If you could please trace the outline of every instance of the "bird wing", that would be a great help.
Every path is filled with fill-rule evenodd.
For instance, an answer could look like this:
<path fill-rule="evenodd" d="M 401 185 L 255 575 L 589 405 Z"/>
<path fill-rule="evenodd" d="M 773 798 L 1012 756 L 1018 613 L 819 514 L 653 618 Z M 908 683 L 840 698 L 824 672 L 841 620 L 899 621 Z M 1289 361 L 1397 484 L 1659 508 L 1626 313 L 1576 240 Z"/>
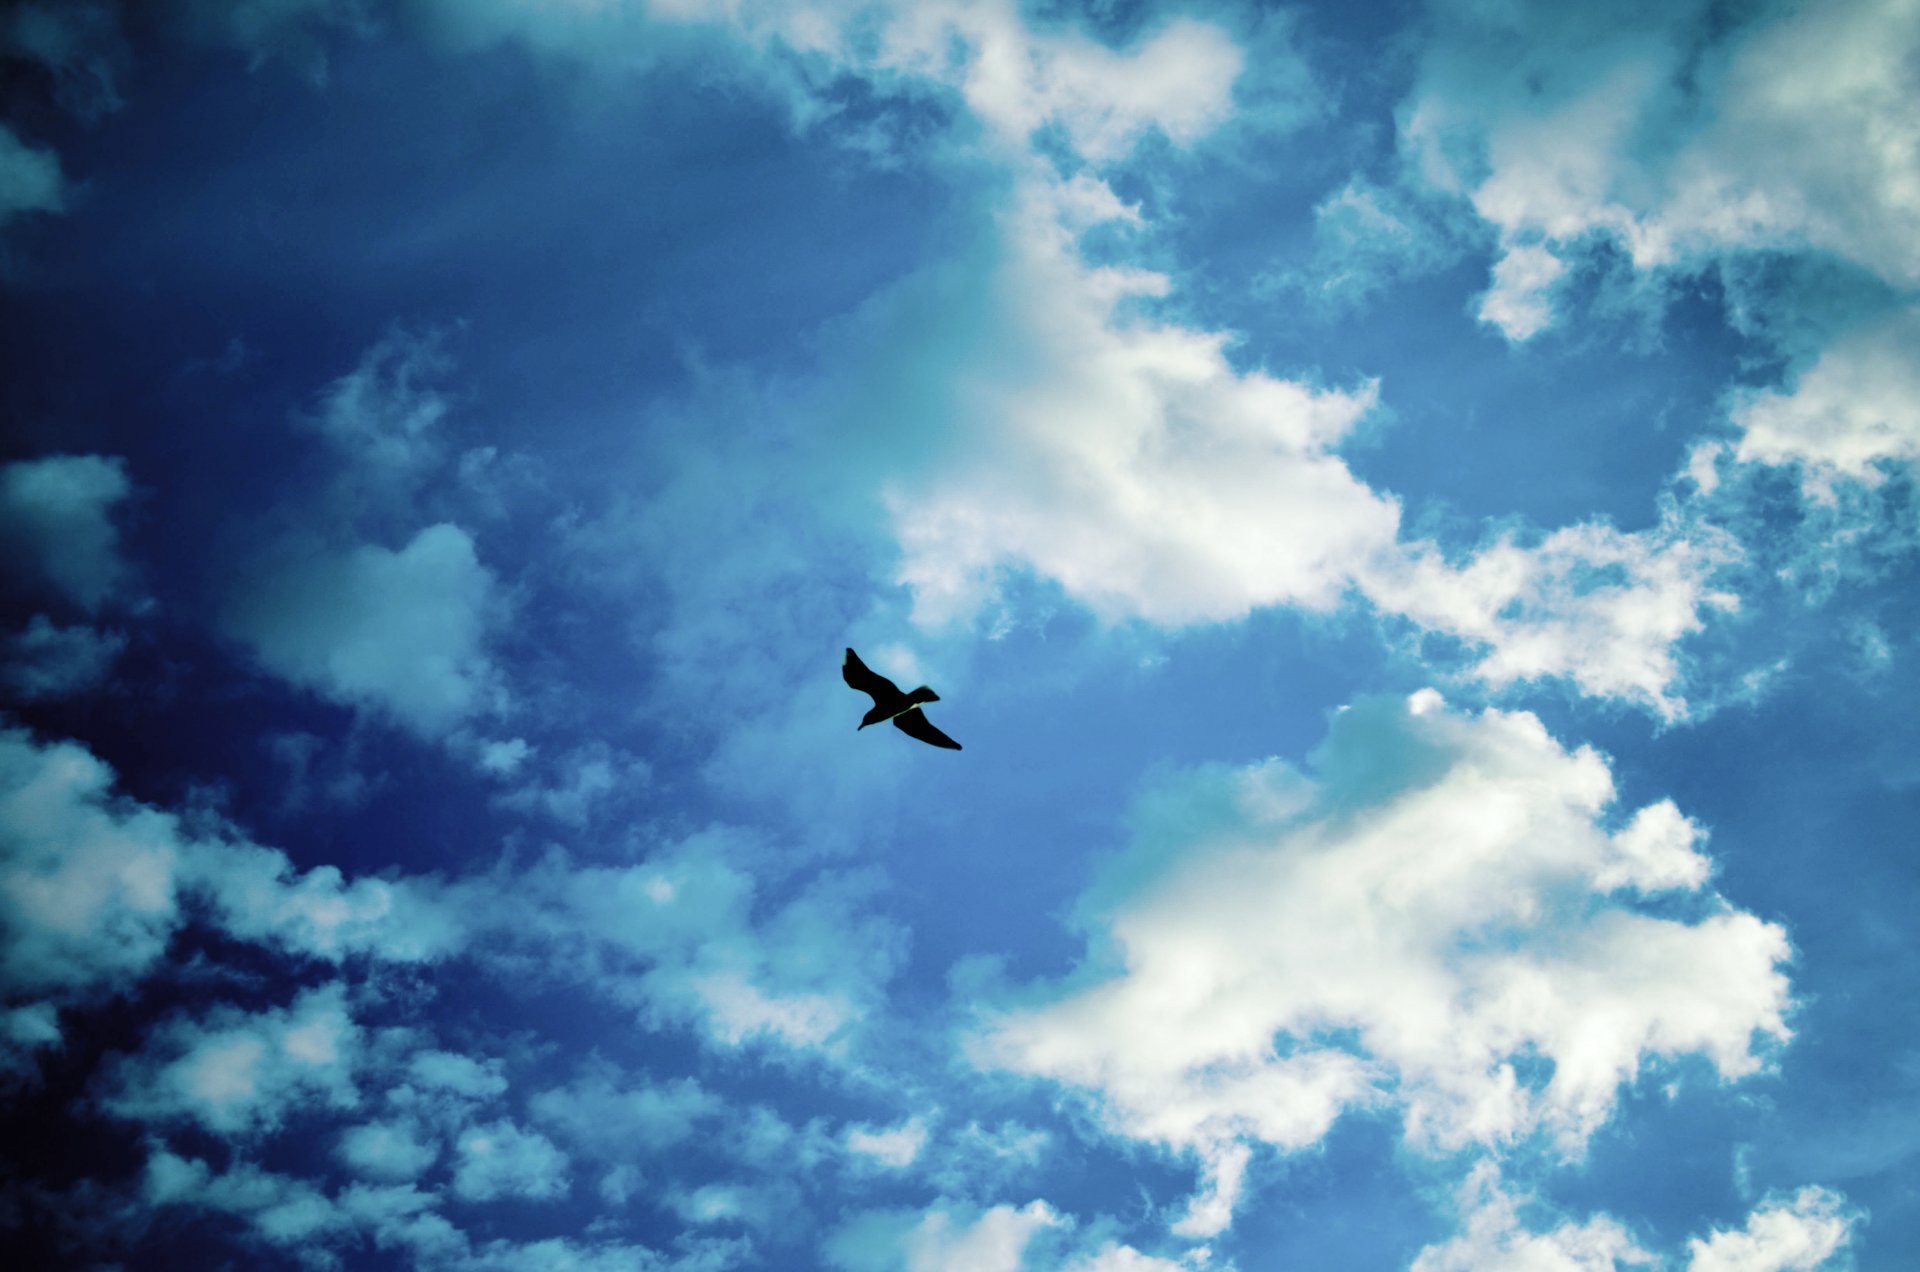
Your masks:
<path fill-rule="evenodd" d="M 869 669 L 851 648 L 847 648 L 843 665 L 843 676 L 847 684 L 854 689 L 872 696 L 878 704 L 884 696 L 899 697 L 904 696 L 893 682 Z"/>
<path fill-rule="evenodd" d="M 915 707 L 893 717 L 893 724 L 903 732 L 916 739 L 935 746 L 949 749 L 962 750 L 961 745 L 945 734 L 930 722 L 919 708 Z"/>

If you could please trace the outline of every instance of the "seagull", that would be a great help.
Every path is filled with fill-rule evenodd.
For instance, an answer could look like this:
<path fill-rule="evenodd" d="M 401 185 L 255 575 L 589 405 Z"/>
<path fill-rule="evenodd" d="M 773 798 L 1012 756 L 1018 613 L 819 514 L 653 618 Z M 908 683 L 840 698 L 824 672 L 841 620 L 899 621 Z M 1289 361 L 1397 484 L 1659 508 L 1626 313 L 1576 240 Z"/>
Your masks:
<path fill-rule="evenodd" d="M 961 745 L 934 726 L 919 708 L 921 704 L 940 700 L 928 686 L 922 686 L 909 693 L 902 693 L 893 682 L 869 669 L 851 647 L 847 648 L 843 665 L 843 677 L 849 686 L 872 697 L 875 704 L 864 716 L 858 730 L 891 719 L 897 728 L 912 737 L 936 747 L 961 750 Z"/>

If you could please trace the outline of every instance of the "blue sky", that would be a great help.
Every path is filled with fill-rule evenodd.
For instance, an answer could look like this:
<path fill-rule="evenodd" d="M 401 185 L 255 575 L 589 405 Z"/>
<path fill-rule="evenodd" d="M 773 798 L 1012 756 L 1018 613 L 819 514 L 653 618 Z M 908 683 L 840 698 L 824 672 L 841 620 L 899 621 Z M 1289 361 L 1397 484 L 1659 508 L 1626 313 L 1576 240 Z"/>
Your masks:
<path fill-rule="evenodd" d="M 915 1272 L 1905 1268 L 1920 1245 L 1916 894 L 1916 462 L 1920 460 L 1920 8 L 1912 3 L 1222 5 L 484 0 L 42 0 L 0 8 L 0 533 L 0 1144 L 0 1225 L 43 1266 Z M 931 684 L 958 754 L 868 730 L 838 668 L 846 646 L 904 686 Z"/>

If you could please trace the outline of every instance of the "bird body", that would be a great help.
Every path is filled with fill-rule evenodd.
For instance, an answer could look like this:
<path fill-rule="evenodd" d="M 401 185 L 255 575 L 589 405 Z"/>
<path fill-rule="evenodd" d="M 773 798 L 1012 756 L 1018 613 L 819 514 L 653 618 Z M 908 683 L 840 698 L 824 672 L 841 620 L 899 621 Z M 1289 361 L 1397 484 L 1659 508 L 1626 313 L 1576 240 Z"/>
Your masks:
<path fill-rule="evenodd" d="M 948 749 L 961 750 L 961 746 L 934 726 L 920 709 L 922 704 L 939 701 L 938 695 L 926 685 L 904 693 L 891 681 L 866 667 L 852 648 L 847 648 L 843 662 L 843 677 L 849 686 L 872 697 L 875 705 L 864 716 L 857 730 L 890 720 L 903 732 L 928 744 Z"/>

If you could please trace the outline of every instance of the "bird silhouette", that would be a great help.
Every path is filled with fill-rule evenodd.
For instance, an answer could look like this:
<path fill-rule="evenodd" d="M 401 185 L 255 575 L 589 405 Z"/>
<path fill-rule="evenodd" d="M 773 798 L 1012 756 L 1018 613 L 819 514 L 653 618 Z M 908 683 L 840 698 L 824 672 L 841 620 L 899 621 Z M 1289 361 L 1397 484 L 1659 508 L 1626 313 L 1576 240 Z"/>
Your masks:
<path fill-rule="evenodd" d="M 849 686 L 872 697 L 875 705 L 867 712 L 857 729 L 862 729 L 891 719 L 897 728 L 911 737 L 937 747 L 960 750 L 962 746 L 934 726 L 920 709 L 921 704 L 940 700 L 927 685 L 904 694 L 893 682 L 869 669 L 851 647 L 847 648 L 843 664 L 843 677 Z"/>

